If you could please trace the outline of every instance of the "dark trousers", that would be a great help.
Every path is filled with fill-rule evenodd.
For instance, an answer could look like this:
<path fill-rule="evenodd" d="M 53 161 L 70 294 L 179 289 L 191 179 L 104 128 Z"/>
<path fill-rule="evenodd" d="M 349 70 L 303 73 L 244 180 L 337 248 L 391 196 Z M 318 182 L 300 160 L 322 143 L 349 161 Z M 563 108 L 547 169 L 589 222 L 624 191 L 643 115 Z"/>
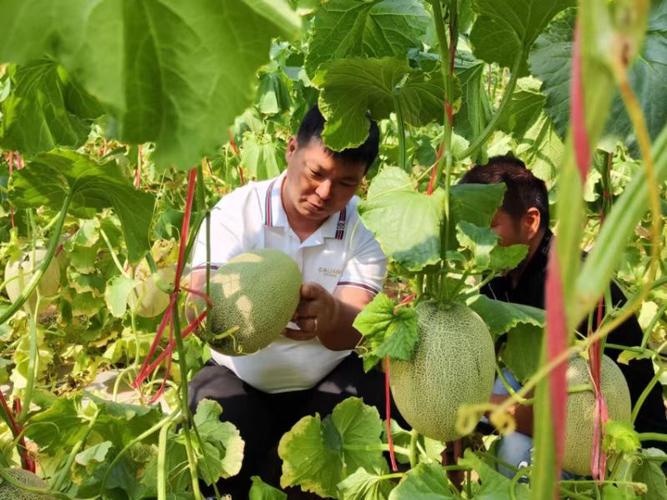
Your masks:
<path fill-rule="evenodd" d="M 189 405 L 193 412 L 201 399 L 210 399 L 219 402 L 223 409 L 221 420 L 231 422 L 238 428 L 245 443 L 243 463 L 239 475 L 218 482 L 221 493 L 231 494 L 234 499 L 247 499 L 251 483 L 250 476 L 258 475 L 269 484 L 279 487 L 281 464 L 277 452 L 277 446 L 281 437 L 303 416 L 319 413 L 322 418 L 330 413 L 337 404 L 351 396 L 361 397 L 365 403 L 378 409 L 381 418 L 385 418 L 384 385 L 384 374 L 376 369 L 364 374 L 362 362 L 355 354 L 351 354 L 313 388 L 307 390 L 273 394 L 263 392 L 245 383 L 226 367 L 210 364 L 202 368 L 190 383 L 189 390 L 190 399 Z M 392 401 L 392 418 L 406 428 L 405 424 Z"/>

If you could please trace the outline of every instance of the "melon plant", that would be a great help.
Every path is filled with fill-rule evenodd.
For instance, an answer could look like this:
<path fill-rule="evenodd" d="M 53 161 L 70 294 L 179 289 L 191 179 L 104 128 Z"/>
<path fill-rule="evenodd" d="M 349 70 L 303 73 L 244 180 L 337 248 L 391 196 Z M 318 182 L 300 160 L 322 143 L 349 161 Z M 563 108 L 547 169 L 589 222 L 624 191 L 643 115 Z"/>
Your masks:
<path fill-rule="evenodd" d="M 48 251 L 43 248 L 37 248 L 24 253 L 17 259 L 12 259 L 7 262 L 5 269 L 6 292 L 9 298 L 12 303 L 16 302 L 32 278 L 35 271 L 40 265 Z M 48 301 L 43 299 L 50 297 L 58 293 L 60 281 L 60 270 L 57 259 L 53 258 L 39 281 L 37 288 L 31 295 L 24 305 L 33 311 L 37 300 L 36 293 L 39 290 L 40 298 L 40 312 L 48 305 Z"/>
<path fill-rule="evenodd" d="M 293 315 L 299 302 L 302 279 L 301 273 L 295 261 L 281 251 L 272 249 L 259 249 L 236 256 L 212 275 L 210 282 L 210 296 L 213 306 L 210 312 L 210 329 L 201 336 L 216 350 L 226 355 L 243 355 L 253 353 L 267 346 L 279 336 Z"/>
<path fill-rule="evenodd" d="M 32 492 L 18 487 L 11 484 L 0 476 L 0 500 L 48 500 L 54 498 L 52 495 Z M 48 489 L 48 484 L 42 479 L 35 474 L 29 471 L 21 469 L 6 468 L 2 470 L 2 475 L 10 476 L 15 481 L 29 488 Z"/>
<path fill-rule="evenodd" d="M 595 415 L 595 395 L 592 389 L 588 391 L 569 393 L 567 404 L 566 434 L 563 461 L 563 469 L 580 475 L 591 475 L 591 457 L 593 442 Z M 607 405 L 609 420 L 631 422 L 631 402 L 629 389 L 622 371 L 609 357 L 603 356 L 601 362 L 601 390 Z M 567 371 L 567 380 L 569 388 L 591 383 L 587 361 L 581 357 L 577 357 L 570 360 Z"/>
<path fill-rule="evenodd" d="M 495 354 L 493 342 L 487 326 L 477 314 L 465 305 L 457 303 L 445 304 L 430 300 L 419 303 L 416 308 L 418 339 L 412 359 L 408 361 L 394 360 L 391 365 L 391 391 L 400 413 L 411 426 L 423 435 L 441 441 L 452 441 L 462 436 L 456 431 L 457 411 L 464 404 L 480 404 L 489 402 L 494 380 L 495 368 Z"/>

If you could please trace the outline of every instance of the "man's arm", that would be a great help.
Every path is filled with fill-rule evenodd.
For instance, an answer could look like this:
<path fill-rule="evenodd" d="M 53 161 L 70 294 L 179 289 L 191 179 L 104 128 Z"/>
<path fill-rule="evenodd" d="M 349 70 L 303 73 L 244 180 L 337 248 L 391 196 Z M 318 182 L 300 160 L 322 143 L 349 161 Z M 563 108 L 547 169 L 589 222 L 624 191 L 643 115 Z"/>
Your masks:
<path fill-rule="evenodd" d="M 285 336 L 295 340 L 308 340 L 317 336 L 324 346 L 331 350 L 349 350 L 355 348 L 361 337 L 358 331 L 352 327 L 352 323 L 362 308 L 372 300 L 373 294 L 365 289 L 349 286 L 338 287 L 332 295 L 319 284 L 310 282 L 302 284 L 301 293 L 301 301 L 294 316 L 294 320 L 301 330 L 286 329 Z"/>

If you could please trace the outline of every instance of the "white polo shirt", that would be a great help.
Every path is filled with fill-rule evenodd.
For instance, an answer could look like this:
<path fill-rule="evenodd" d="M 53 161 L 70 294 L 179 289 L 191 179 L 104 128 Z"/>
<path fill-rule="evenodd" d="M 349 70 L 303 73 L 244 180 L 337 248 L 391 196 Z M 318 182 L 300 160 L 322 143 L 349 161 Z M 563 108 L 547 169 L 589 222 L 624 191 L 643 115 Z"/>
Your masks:
<path fill-rule="evenodd" d="M 332 215 L 312 234 L 303 243 L 290 227 L 281 200 L 281 187 L 286 175 L 284 171 L 279 177 L 265 181 L 252 182 L 223 197 L 212 210 L 210 223 L 211 245 L 211 265 L 219 266 L 240 253 L 259 248 L 279 249 L 294 259 L 302 273 L 304 282 L 316 282 L 332 293 L 340 286 L 352 286 L 362 288 L 375 294 L 381 291 L 386 271 L 386 259 L 373 235 L 360 221 L 357 210 L 358 197 L 353 197 L 344 209 Z M 267 347 L 253 354 L 235 357 L 213 352 L 213 360 L 230 369 L 243 381 L 264 392 L 275 393 L 307 389 L 313 387 L 352 351 L 332 351 L 323 346 L 317 338 L 306 341 L 292 340 L 282 336 Z M 193 252 L 192 268 L 206 266 L 206 230 L 202 224 Z"/>

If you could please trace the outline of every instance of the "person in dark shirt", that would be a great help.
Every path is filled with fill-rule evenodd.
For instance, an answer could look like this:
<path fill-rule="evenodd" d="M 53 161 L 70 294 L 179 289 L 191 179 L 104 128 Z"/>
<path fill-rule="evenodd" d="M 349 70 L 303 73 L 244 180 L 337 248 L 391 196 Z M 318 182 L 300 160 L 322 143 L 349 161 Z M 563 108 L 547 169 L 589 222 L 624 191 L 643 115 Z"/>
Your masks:
<path fill-rule="evenodd" d="M 528 255 L 519 266 L 506 274 L 493 279 L 482 289 L 482 293 L 493 299 L 544 308 L 544 289 L 546 278 L 548 255 L 553 236 L 549 228 L 548 194 L 544 182 L 534 176 L 521 160 L 511 156 L 492 157 L 486 165 L 476 165 L 465 174 L 460 183 L 492 184 L 504 182 L 507 188 L 502 205 L 497 211 L 491 224 L 492 228 L 499 236 L 501 245 L 524 244 L 528 246 Z M 658 383 L 653 388 L 641 407 L 635 422 L 635 430 L 639 432 L 652 432 L 667 433 L 667 421 L 661 387 Z M 626 364 L 618 362 L 619 349 L 607 347 L 604 352 L 616 362 L 627 380 L 633 406 L 654 376 L 652 361 L 648 359 L 635 359 Z M 607 343 L 631 347 L 641 344 L 643 333 L 636 317 L 632 315 L 608 335 Z M 626 299 L 619 287 L 613 281 L 610 285 L 611 301 L 616 306 L 622 305 Z M 644 442 L 643 447 L 656 447 L 667 451 L 666 442 Z M 518 429 L 529 434 L 532 429 L 522 425 L 517 415 Z M 586 333 L 586 321 L 578 330 Z M 506 396 L 498 394 L 501 401 Z"/>

